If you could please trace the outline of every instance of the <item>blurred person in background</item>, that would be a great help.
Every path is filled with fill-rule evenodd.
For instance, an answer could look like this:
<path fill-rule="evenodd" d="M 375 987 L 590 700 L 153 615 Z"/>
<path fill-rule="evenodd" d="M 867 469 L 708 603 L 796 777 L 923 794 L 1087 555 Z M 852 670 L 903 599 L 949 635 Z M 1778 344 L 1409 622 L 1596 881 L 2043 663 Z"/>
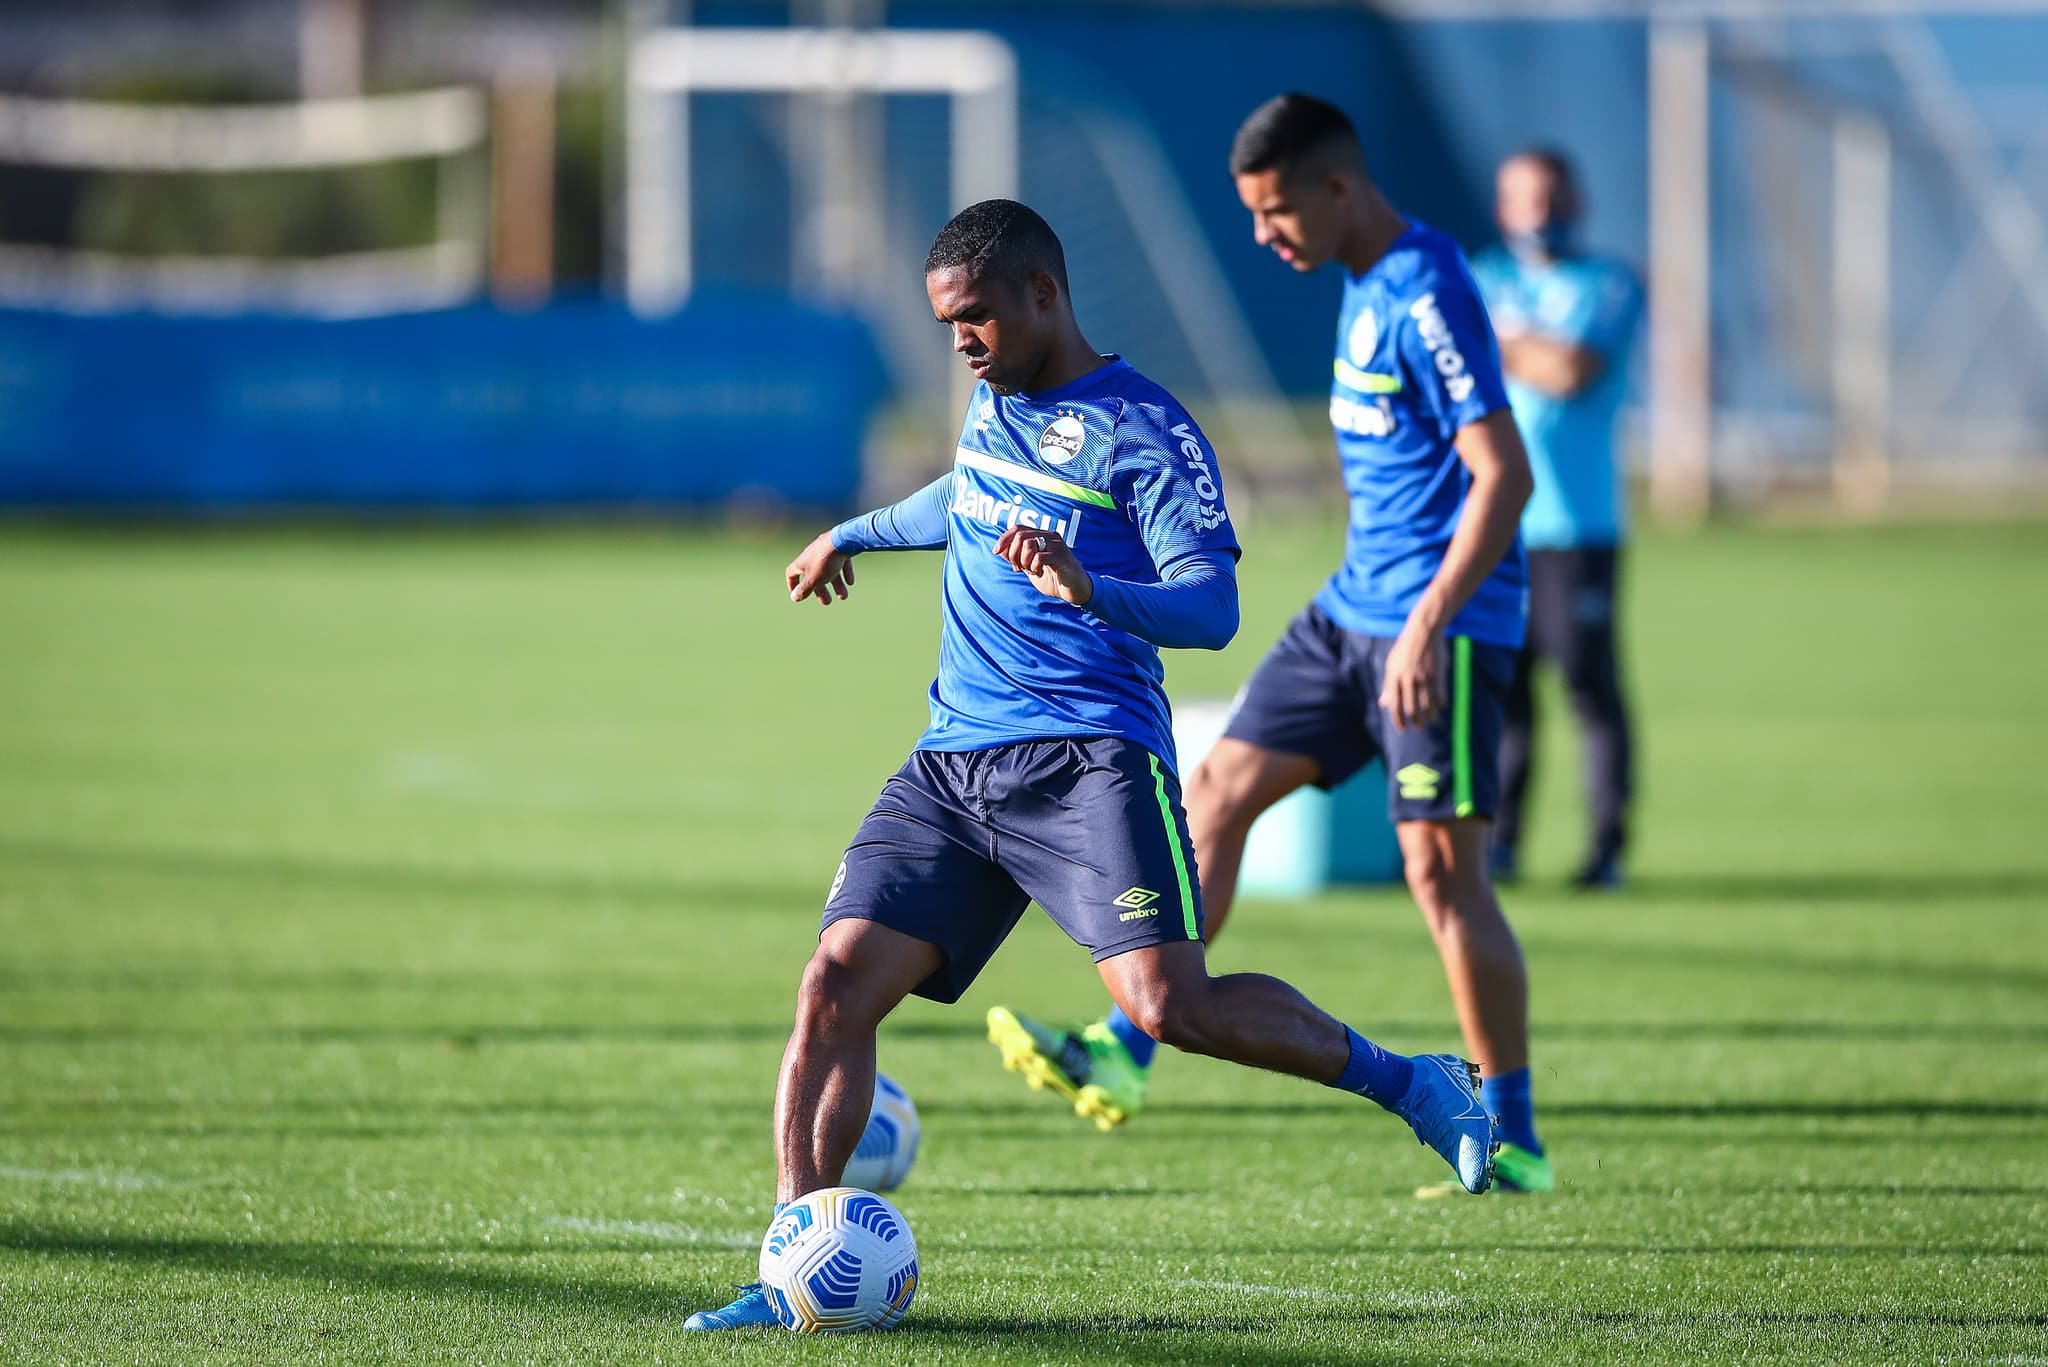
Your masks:
<path fill-rule="evenodd" d="M 1520 526 L 1529 561 L 1530 625 L 1509 697 L 1500 757 L 1501 787 L 1490 861 L 1496 880 L 1514 879 L 1536 741 L 1532 673 L 1540 660 L 1559 668 L 1581 727 L 1591 821 L 1589 845 L 1572 881 L 1580 889 L 1620 887 L 1632 784 L 1631 724 L 1617 659 L 1616 600 L 1626 510 L 1614 442 L 1616 415 L 1627 386 L 1627 361 L 1642 309 L 1642 291 L 1628 265 L 1582 252 L 1576 240 L 1584 203 L 1571 162 L 1555 149 L 1538 147 L 1515 153 L 1499 165 L 1496 183 L 1496 215 L 1503 241 L 1475 258 L 1473 267 L 1499 340 L 1510 403 L 1528 450 L 1536 485 Z"/>

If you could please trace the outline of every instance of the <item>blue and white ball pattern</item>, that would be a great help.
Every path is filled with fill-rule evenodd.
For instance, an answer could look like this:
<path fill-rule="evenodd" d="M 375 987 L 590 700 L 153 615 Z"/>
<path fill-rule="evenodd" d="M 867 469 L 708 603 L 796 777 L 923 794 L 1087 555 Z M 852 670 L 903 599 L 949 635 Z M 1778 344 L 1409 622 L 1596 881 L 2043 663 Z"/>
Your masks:
<path fill-rule="evenodd" d="M 915 1161 L 922 1132 L 915 1106 L 901 1086 L 878 1072 L 869 1120 L 852 1158 L 848 1163 L 841 1178 L 842 1184 L 875 1192 L 892 1191 L 902 1183 Z"/>
<path fill-rule="evenodd" d="M 759 1273 L 764 1292 L 781 1325 L 798 1333 L 835 1333 L 890 1328 L 900 1322 L 914 1298 L 919 1276 L 917 1250 L 907 1221 L 886 1198 L 853 1187 L 834 1187 L 812 1193 L 788 1205 L 771 1224 L 761 1247 Z"/>

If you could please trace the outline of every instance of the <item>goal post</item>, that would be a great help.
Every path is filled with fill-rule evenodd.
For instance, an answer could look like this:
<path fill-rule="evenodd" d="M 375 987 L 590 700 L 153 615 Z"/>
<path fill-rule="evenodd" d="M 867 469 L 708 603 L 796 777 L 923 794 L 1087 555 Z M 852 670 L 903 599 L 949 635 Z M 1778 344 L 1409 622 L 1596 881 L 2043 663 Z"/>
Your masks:
<path fill-rule="evenodd" d="M 243 105 L 164 104 L 0 96 L 0 163 L 97 173 L 229 173 L 334 169 L 421 158 L 439 163 L 435 240 L 425 245 L 367 249 L 317 258 L 274 258 L 231 255 L 147 256 L 0 243 L 0 303 L 95 309 L 146 306 L 183 312 L 277 306 L 331 316 L 444 306 L 473 296 L 481 289 L 489 230 L 487 170 L 481 162 L 490 134 L 490 103 L 480 91 L 457 87 L 402 93 Z"/>
<path fill-rule="evenodd" d="M 949 195 L 957 207 L 986 198 L 1015 198 L 1018 181 L 1018 85 L 1016 56 L 1007 42 L 989 33 L 969 31 L 720 28 L 674 28 L 640 37 L 628 59 L 626 279 L 629 303 L 643 317 L 672 313 L 688 298 L 693 281 L 688 97 L 700 93 L 939 95 L 949 98 Z"/>

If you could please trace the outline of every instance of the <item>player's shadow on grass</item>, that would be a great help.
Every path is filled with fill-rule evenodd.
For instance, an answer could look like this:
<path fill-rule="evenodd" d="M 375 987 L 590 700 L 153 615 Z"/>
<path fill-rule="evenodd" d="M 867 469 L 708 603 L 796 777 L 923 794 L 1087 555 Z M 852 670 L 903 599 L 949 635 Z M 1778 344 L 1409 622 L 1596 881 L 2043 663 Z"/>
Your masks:
<path fill-rule="evenodd" d="M 499 1267 L 458 1267 L 418 1260 L 445 1258 L 450 1249 L 387 1244 L 245 1243 L 222 1239 L 113 1234 L 41 1226 L 0 1229 L 0 1249 L 43 1255 L 62 1255 L 256 1279 L 311 1282 L 328 1291 L 332 1300 L 366 1289 L 404 1295 L 505 1303 L 534 1315 L 599 1316 L 652 1331 L 676 1330 L 690 1309 L 722 1303 L 732 1294 L 725 1280 L 673 1276 L 657 1284 L 633 1284 L 605 1278 L 573 1277 Z M 1330 1349 L 1261 1343 L 1249 1352 L 1242 1336 L 1281 1333 L 1303 1315 L 1270 1313 L 1102 1314 L 1078 1316 L 1049 1310 L 1043 1317 L 962 1315 L 943 1311 L 918 1313 L 891 1337 L 963 1348 L 981 1347 L 994 1357 L 1041 1357 L 1040 1348 L 1026 1341 L 1053 1335 L 1078 1348 L 1113 1345 L 1120 1360 L 1149 1363 L 1306 1363 L 1349 1361 L 1395 1364 L 1430 1361 L 1370 1354 L 1332 1356 Z M 464 1257 L 601 1252 L 646 1252 L 645 1244 L 615 1247 L 514 1247 L 452 1249 Z M 1318 1305 L 1312 1311 L 1317 1320 L 1388 1320 L 1388 1315 L 1347 1314 Z M 1238 1341 L 1189 1341 L 1189 1335 L 1229 1335 Z M 193 1340 L 204 1338 L 208 1330 L 194 1329 Z M 332 1347 L 347 1348 L 345 1334 Z"/>
<path fill-rule="evenodd" d="M 1149 1364 L 1375 1364 L 1381 1367 L 1413 1367 L 1444 1362 L 1442 1354 L 1410 1356 L 1372 1349 L 1372 1327 L 1442 1325 L 1444 1312 L 1374 1311 L 1366 1307 L 1314 1305 L 1290 1306 L 1287 1313 L 1091 1314 L 1049 1313 L 1044 1317 L 962 1314 L 939 1310 L 913 1315 L 898 1332 L 912 1342 L 996 1361 L 1038 1361 L 1048 1352 L 1035 1344 L 1054 1334 L 1059 1339 L 1058 1357 Z M 1340 1348 L 1327 1342 L 1300 1345 L 1275 1342 L 1273 1335 L 1299 1332 L 1304 1319 L 1344 1334 L 1353 1341 Z M 1521 1367 L 1527 1356 L 1489 1357 L 1465 1349 L 1455 1359 L 1472 1367 Z"/>
<path fill-rule="evenodd" d="M 1144 1362 L 1442 1362 L 1441 1354 L 1418 1359 L 1373 1354 L 1369 1347 L 1376 1329 L 1391 1332 L 1442 1327 L 1456 1312 L 1374 1305 L 1362 1298 L 1358 1304 L 1291 1306 L 1287 1315 L 1127 1315 L 1060 1316 L 1057 1322 L 1014 1316 L 935 1315 L 904 1327 L 921 1340 L 960 1338 L 968 1351 L 983 1346 L 1014 1355 L 1018 1337 L 1056 1331 L 1086 1345 L 1091 1338 L 1115 1342 L 1118 1360 Z M 1965 1331 L 2031 1330 L 2048 1324 L 2048 1315 L 2015 1313 L 1768 1311 L 1612 1311 L 1573 1309 L 1550 1314 L 1528 1309 L 1517 1311 L 1510 1327 L 1484 1312 L 1472 1314 L 1474 1337 L 1496 1335 L 1516 1339 L 1545 1328 L 1619 1331 L 1629 1335 L 1782 1329 L 1843 1333 L 1859 1343 L 1871 1330 L 1946 1329 Z M 1352 1352 L 1323 1345 L 1296 1347 L 1265 1342 L 1245 1344 L 1242 1336 L 1286 1331 L 1304 1320 L 1344 1328 L 1361 1345 Z M 1526 1363 L 1531 1355 L 1527 1348 L 1511 1357 L 1485 1357 L 1464 1348 L 1455 1359 L 1466 1364 Z M 1238 1343 L 1188 1343 L 1177 1336 L 1190 1333 L 1237 1335 Z"/>
<path fill-rule="evenodd" d="M 679 1323 L 690 1307 L 730 1298 L 726 1282 L 708 1278 L 688 1278 L 657 1285 L 630 1284 L 602 1278 L 571 1277 L 493 1267 L 473 1268 L 417 1260 L 445 1258 L 449 1249 L 382 1244 L 250 1243 L 224 1239 L 103 1233 L 43 1226 L 0 1228 L 0 1248 L 36 1254 L 73 1256 L 269 1280 L 286 1279 L 410 1294 L 518 1302 L 535 1309 L 555 1308 L 565 1313 L 602 1313 L 621 1320 Z M 589 1252 L 587 1248 L 513 1247 L 497 1251 L 510 1255 Z M 492 1248 L 457 1249 L 465 1256 L 490 1256 Z M 646 1252 L 644 1243 L 629 1251 Z"/>
<path fill-rule="evenodd" d="M 449 1266 L 446 1256 L 490 1257 L 638 1251 L 642 1248 L 416 1247 L 393 1244 L 250 1243 L 219 1239 L 107 1233 L 43 1225 L 0 1228 L 0 1249 L 263 1280 L 314 1283 L 338 1303 L 342 1294 L 364 1290 L 502 1305 L 536 1316 L 600 1317 L 646 1332 L 676 1331 L 687 1308 L 720 1302 L 728 1292 L 718 1279 L 675 1275 L 671 1265 L 657 1284 L 496 1268 Z M 1076 1348 L 1113 1345 L 1120 1360 L 1147 1363 L 1271 1363 L 1439 1361 L 1441 1356 L 1409 1359 L 1369 1351 L 1371 1330 L 1442 1324 L 1445 1311 L 1315 1301 L 1277 1312 L 1101 1313 L 1080 1316 L 1050 1309 L 1044 1316 L 979 1315 L 934 1308 L 894 1331 L 909 1343 L 929 1343 L 1000 1355 L 1037 1354 L 1025 1340 L 1051 1335 Z M 2034 1329 L 2048 1324 L 2048 1315 L 1999 1313 L 1978 1315 L 1935 1312 L 1674 1312 L 1570 1311 L 1563 1327 L 1631 1329 L 1758 1326 L 1850 1331 L 1911 1328 Z M 1323 1344 L 1276 1344 L 1270 1336 L 1296 1331 L 1305 1319 L 1358 1335 L 1356 1353 Z M 1653 1251 L 1616 1243 L 1606 1250 L 1529 1245 L 1533 1252 L 1630 1253 Z M 1460 1354 L 1469 1363 L 1520 1361 Z M 1497 1251 L 1501 1245 L 1472 1245 L 1474 1251 Z M 1712 1252 L 1685 1247 L 1670 1252 Z"/>

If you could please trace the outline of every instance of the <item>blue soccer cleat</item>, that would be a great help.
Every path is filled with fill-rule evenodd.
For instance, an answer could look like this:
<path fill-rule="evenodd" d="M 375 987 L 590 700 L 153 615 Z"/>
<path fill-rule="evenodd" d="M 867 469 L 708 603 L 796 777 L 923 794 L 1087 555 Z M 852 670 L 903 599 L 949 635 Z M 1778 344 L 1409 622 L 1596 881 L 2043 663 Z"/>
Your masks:
<path fill-rule="evenodd" d="M 743 1294 L 720 1310 L 695 1312 L 688 1317 L 683 1326 L 686 1331 L 712 1331 L 775 1325 L 778 1320 L 760 1283 L 737 1287 Z"/>
<path fill-rule="evenodd" d="M 1476 1195 L 1485 1192 L 1494 1176 L 1494 1154 L 1499 1147 L 1495 1121 L 1478 1098 L 1478 1067 L 1454 1055 L 1424 1055 L 1414 1058 L 1414 1080 L 1394 1112 L 1410 1124 L 1421 1143 L 1437 1152 L 1452 1166 L 1465 1190 Z"/>

